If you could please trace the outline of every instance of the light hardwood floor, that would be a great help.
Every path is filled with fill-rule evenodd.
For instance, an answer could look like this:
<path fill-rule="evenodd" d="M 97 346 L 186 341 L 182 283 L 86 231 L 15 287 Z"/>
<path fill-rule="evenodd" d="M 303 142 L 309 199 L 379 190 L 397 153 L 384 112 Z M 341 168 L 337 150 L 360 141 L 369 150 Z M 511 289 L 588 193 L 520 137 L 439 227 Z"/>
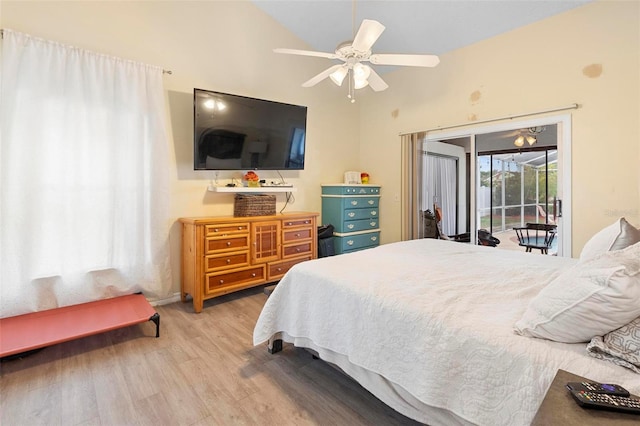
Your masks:
<path fill-rule="evenodd" d="M 339 371 L 320 360 L 314 360 L 308 352 L 285 345 L 284 351 L 274 355 L 268 353 L 265 346 L 253 347 L 252 342 L 253 327 L 267 296 L 258 287 L 207 301 L 202 313 L 194 315 L 192 303 L 177 303 L 156 307 L 161 317 L 160 338 L 154 338 L 155 326 L 151 322 L 49 347 L 25 358 L 3 361 L 0 366 L 0 424 L 4 426 L 61 425 L 405 425 L 419 424 L 392 410 Z"/>

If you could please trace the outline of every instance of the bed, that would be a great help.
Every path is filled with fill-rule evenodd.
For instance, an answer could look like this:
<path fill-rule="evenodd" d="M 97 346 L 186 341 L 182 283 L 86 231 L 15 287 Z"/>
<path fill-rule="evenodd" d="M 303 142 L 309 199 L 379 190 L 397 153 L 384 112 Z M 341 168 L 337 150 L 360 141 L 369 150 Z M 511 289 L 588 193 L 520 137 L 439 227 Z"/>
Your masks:
<path fill-rule="evenodd" d="M 388 244 L 367 250 L 298 264 L 285 275 L 266 302 L 254 329 L 254 345 L 281 340 L 313 351 L 322 359 L 337 366 L 390 407 L 415 420 L 432 425 L 529 425 L 558 369 L 562 369 L 596 381 L 621 384 L 634 394 L 640 394 L 640 375 L 630 369 L 589 355 L 586 350 L 587 343 L 563 343 L 514 333 L 514 324 L 522 319 L 532 300 L 546 287 L 577 266 L 577 259 L 510 251 L 443 240 L 423 239 Z"/>

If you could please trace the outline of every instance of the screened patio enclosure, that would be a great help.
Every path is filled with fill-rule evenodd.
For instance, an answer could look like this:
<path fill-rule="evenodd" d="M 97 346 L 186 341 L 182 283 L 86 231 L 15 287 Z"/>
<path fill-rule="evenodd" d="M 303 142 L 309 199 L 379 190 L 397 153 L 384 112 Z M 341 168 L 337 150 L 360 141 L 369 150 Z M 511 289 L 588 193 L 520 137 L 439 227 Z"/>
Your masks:
<path fill-rule="evenodd" d="M 493 234 L 505 233 L 515 228 L 524 226 L 528 223 L 539 223 L 556 224 L 555 218 L 558 174 L 557 159 L 558 154 L 556 149 L 544 149 L 536 151 L 520 152 L 479 153 L 477 162 L 478 181 L 477 196 L 477 222 L 480 228 L 487 229 Z"/>

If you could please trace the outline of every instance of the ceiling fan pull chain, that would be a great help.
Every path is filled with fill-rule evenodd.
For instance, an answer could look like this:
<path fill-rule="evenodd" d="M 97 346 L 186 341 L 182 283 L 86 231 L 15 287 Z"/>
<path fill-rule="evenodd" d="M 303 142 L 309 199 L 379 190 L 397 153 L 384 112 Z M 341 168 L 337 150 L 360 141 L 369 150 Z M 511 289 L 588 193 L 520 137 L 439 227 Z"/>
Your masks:
<path fill-rule="evenodd" d="M 351 104 L 355 102 L 355 87 L 354 74 L 353 69 L 349 69 L 349 93 L 348 98 L 352 99 L 351 100 Z"/>

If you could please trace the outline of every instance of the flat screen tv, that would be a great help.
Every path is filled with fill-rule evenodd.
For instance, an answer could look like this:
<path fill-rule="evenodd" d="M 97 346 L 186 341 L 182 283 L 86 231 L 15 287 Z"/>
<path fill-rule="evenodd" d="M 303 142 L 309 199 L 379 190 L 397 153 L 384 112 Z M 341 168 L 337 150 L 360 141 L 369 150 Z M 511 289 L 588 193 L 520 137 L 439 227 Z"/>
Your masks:
<path fill-rule="evenodd" d="M 194 88 L 194 170 L 304 170 L 307 107 Z"/>

